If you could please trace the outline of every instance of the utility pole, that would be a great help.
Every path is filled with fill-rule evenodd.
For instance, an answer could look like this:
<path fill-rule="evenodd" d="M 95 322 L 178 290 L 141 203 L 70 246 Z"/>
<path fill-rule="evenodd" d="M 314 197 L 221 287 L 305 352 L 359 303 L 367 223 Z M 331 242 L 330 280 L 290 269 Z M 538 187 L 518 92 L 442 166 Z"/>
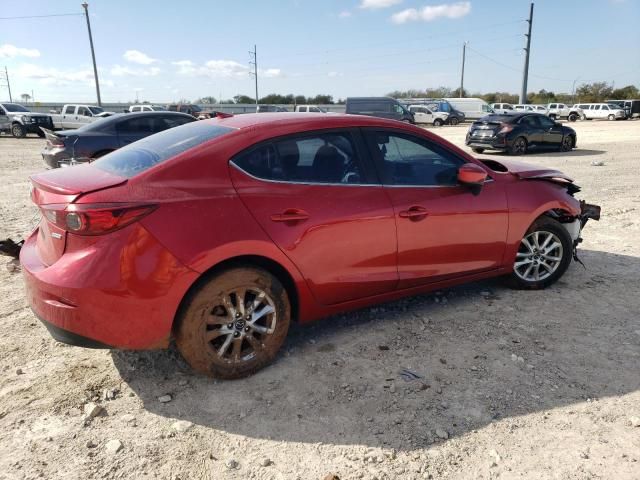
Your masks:
<path fill-rule="evenodd" d="M 88 3 L 85 2 L 81 4 L 85 11 L 85 15 L 87 24 L 89 38 L 94 72 L 95 83 L 96 87 L 97 99 L 98 106 L 102 106 L 101 102 L 101 98 L 99 84 L 96 62 L 94 48 L 90 23 L 88 11 Z"/>
<path fill-rule="evenodd" d="M 534 3 L 530 3 L 530 13 L 528 21 L 528 34 L 526 34 L 527 40 L 527 45 L 525 49 L 525 60 L 524 67 L 522 84 L 522 88 L 519 100 L 520 104 L 527 104 L 527 86 L 528 80 L 529 60 L 530 54 L 531 36 L 533 15 L 534 7 Z"/>
<path fill-rule="evenodd" d="M 8 89 L 9 97 L 10 102 L 12 103 L 12 97 L 9 78 L 7 67 L 5 65 L 5 75 L 6 85 Z"/>
<path fill-rule="evenodd" d="M 466 47 L 468 43 L 466 40 L 463 44 L 462 62 L 461 77 L 460 87 L 459 98 L 463 97 L 464 76 L 465 64 Z"/>
<path fill-rule="evenodd" d="M 250 72 L 250 75 L 253 75 L 255 79 L 255 94 L 256 114 L 258 111 L 258 79 L 257 48 L 254 44 L 254 50 L 249 52 L 250 55 L 252 55 L 253 60 L 248 63 L 253 66 L 253 72 Z"/>

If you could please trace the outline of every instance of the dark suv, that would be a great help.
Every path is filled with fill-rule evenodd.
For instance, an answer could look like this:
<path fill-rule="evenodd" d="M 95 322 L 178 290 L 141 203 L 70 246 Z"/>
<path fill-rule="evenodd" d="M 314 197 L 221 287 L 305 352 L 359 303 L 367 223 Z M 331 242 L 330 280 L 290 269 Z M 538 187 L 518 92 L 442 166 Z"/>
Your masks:
<path fill-rule="evenodd" d="M 414 115 L 403 105 L 395 99 L 390 97 L 349 97 L 346 101 L 346 113 L 350 114 L 365 115 L 401 121 L 413 124 L 415 123 Z"/>

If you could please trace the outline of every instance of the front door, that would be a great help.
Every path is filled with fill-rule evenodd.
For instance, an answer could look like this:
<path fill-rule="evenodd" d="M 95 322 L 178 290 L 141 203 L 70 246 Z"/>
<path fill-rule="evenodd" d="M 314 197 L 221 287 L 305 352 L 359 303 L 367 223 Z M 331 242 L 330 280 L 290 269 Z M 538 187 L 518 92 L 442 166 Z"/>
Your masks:
<path fill-rule="evenodd" d="M 380 171 L 385 189 L 391 200 L 395 214 L 398 240 L 398 270 L 400 279 L 399 288 L 405 288 L 496 269 L 500 266 L 504 252 L 508 223 L 508 211 L 505 191 L 501 184 L 492 180 L 487 181 L 477 197 L 468 187 L 457 184 L 457 170 L 465 161 L 449 150 L 425 138 L 389 130 L 364 129 L 370 151 Z"/>
<path fill-rule="evenodd" d="M 270 238 L 301 272 L 318 303 L 328 305 L 388 292 L 397 287 L 398 279 L 396 264 L 397 244 L 393 209 L 381 184 L 376 180 L 374 169 L 365 163 L 360 152 L 364 150 L 357 130 L 338 130 L 295 135 L 261 143 L 234 157 L 230 164 L 230 174 L 236 190 L 252 215 Z"/>
<path fill-rule="evenodd" d="M 563 137 L 563 131 L 562 126 L 546 116 L 538 116 L 537 119 L 539 121 L 542 131 L 542 141 L 541 145 L 548 148 L 557 148 L 561 144 Z"/>

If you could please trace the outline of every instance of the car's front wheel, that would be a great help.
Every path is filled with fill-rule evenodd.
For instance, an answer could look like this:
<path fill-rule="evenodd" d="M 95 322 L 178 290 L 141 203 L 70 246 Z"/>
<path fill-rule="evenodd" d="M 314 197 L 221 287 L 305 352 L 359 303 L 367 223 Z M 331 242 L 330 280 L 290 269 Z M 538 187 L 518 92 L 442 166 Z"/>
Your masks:
<path fill-rule="evenodd" d="M 435 119 L 433 123 L 433 124 L 435 124 L 433 125 L 438 127 L 443 125 L 443 121 L 440 119 Z"/>
<path fill-rule="evenodd" d="M 485 149 L 484 148 L 472 147 L 472 151 L 478 154 L 482 154 L 483 153 Z"/>
<path fill-rule="evenodd" d="M 615 116 L 613 114 L 609 114 L 611 115 L 608 115 L 608 119 L 609 121 L 613 121 L 615 120 Z"/>
<path fill-rule="evenodd" d="M 575 113 L 570 113 L 568 117 L 568 121 L 573 122 L 574 122 L 578 119 L 578 115 Z"/>
<path fill-rule="evenodd" d="M 514 288 L 535 290 L 545 288 L 557 281 L 565 272 L 571 262 L 572 254 L 572 240 L 566 229 L 557 221 L 549 217 L 541 217 L 528 229 L 520 243 L 515 259 L 512 272 L 508 279 L 509 284 Z"/>
<path fill-rule="evenodd" d="M 267 271 L 253 266 L 245 266 L 226 270 L 214 275 L 188 296 L 178 317 L 175 335 L 178 349 L 194 370 L 216 378 L 233 379 L 248 376 L 269 364 L 276 356 L 286 337 L 290 323 L 291 311 L 289 296 L 280 281 Z"/>
<path fill-rule="evenodd" d="M 459 122 L 458 118 L 454 117 L 449 120 L 450 125 L 454 126 L 459 124 Z"/>

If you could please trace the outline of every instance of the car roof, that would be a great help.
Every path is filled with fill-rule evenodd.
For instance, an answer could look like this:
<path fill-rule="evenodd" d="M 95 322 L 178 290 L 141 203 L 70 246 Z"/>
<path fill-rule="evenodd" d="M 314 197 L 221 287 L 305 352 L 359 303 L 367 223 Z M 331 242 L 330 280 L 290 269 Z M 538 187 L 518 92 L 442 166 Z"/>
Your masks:
<path fill-rule="evenodd" d="M 273 112 L 275 113 L 245 114 L 236 115 L 223 118 L 218 117 L 213 119 L 201 121 L 211 122 L 217 125 L 238 129 L 263 128 L 300 127 L 300 130 L 354 127 L 373 127 L 396 128 L 407 125 L 397 121 L 376 117 L 361 115 L 337 114 L 328 116 L 325 114 L 317 113 Z"/>
<path fill-rule="evenodd" d="M 105 128 L 107 128 L 124 119 L 144 117 L 167 116 L 181 117 L 186 118 L 193 119 L 195 118 L 191 115 L 179 112 L 163 111 L 145 111 L 141 112 L 118 113 L 102 118 L 97 121 L 87 124 L 81 128 L 85 131 L 99 131 Z"/>

